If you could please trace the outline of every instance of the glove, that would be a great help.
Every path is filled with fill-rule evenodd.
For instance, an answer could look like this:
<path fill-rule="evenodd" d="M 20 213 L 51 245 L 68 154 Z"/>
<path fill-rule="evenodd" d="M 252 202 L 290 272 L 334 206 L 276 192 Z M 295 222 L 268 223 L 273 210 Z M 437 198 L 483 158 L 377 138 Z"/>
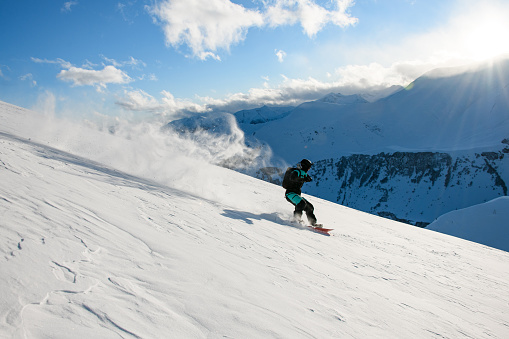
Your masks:
<path fill-rule="evenodd" d="M 305 181 L 307 182 L 311 182 L 312 181 L 312 177 L 308 175 L 308 176 L 305 177 Z"/>

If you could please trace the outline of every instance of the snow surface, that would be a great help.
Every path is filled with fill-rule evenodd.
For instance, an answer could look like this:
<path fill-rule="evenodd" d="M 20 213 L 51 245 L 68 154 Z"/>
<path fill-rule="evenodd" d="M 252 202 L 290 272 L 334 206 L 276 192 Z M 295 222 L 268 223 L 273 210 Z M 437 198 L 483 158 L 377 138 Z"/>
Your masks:
<path fill-rule="evenodd" d="M 505 196 L 477 205 L 457 211 L 453 211 L 443 215 L 426 227 L 429 229 L 479 243 L 509 252 L 509 242 L 507 238 L 509 231 L 509 197 Z"/>
<path fill-rule="evenodd" d="M 130 129 L 129 139 L 96 132 L 47 117 L 41 117 L 7 104 L 0 103 L 0 272 L 0 337 L 17 338 L 327 338 L 509 338 L 509 253 L 424 229 L 417 228 L 357 211 L 310 196 L 305 196 L 314 204 L 318 220 L 334 230 L 329 238 L 288 223 L 292 208 L 284 199 L 282 188 L 233 171 L 206 164 L 207 151 L 200 152 L 180 139 L 163 140 L 155 133 L 150 140 L 146 129 Z"/>

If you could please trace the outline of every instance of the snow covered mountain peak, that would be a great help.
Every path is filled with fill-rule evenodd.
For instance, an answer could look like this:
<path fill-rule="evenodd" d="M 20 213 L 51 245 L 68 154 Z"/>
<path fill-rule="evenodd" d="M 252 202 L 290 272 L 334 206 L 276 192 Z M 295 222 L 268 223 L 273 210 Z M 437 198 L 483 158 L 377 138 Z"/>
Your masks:
<path fill-rule="evenodd" d="M 294 107 L 290 106 L 274 107 L 270 107 L 264 104 L 264 106 L 257 108 L 239 111 L 234 114 L 239 124 L 251 124 L 253 125 L 260 124 L 280 119 L 288 115 Z"/>

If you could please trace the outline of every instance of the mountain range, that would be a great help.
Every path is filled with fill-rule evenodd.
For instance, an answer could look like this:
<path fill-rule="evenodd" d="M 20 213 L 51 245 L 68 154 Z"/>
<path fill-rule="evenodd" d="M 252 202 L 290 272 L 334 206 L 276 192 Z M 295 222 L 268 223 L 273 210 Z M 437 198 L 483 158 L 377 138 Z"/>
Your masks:
<path fill-rule="evenodd" d="M 502 140 L 508 138 L 509 122 L 507 115 L 509 103 L 508 87 L 509 59 L 503 59 L 496 62 L 480 64 L 467 69 L 438 69 L 421 76 L 405 88 L 389 96 L 374 102 L 367 102 L 357 95 L 349 96 L 329 95 L 322 99 L 302 104 L 294 109 L 284 118 L 261 125 L 241 126 L 246 132 L 247 137 L 255 135 L 257 139 L 262 140 L 269 144 L 275 153 L 291 163 L 302 157 L 319 160 L 351 154 L 378 154 L 382 152 L 409 151 L 445 151 L 468 150 L 498 146 Z"/>

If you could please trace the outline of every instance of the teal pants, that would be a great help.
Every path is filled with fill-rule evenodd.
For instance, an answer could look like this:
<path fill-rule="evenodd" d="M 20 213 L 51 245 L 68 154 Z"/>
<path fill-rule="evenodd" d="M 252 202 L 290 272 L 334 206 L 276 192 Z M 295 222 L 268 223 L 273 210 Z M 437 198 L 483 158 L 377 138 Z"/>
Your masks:
<path fill-rule="evenodd" d="M 294 217 L 300 221 L 304 210 L 306 213 L 307 218 L 311 225 L 316 225 L 317 220 L 314 214 L 314 208 L 312 204 L 298 194 L 293 192 L 290 192 L 285 195 L 287 201 L 291 202 L 295 206 Z"/>

